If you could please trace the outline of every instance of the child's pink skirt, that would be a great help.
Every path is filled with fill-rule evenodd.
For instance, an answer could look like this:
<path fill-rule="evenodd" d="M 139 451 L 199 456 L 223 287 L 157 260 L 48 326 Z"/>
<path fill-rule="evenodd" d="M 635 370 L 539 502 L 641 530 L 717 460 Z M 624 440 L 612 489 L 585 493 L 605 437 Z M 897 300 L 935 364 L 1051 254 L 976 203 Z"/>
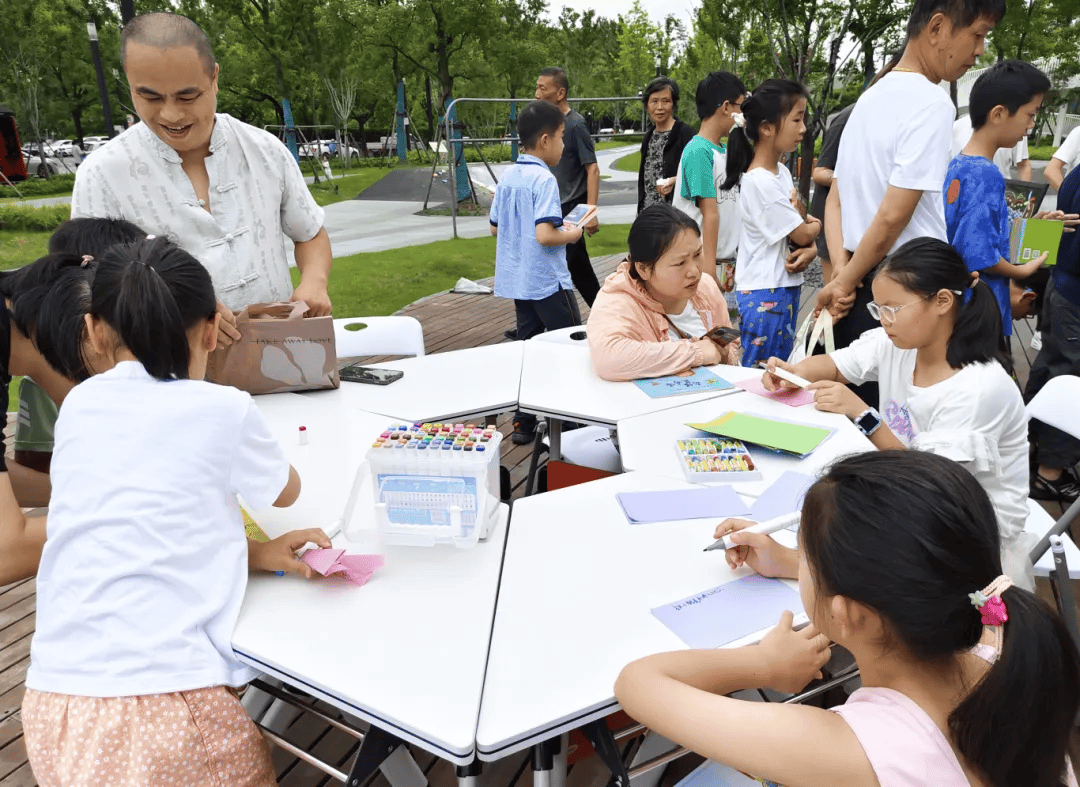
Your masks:
<path fill-rule="evenodd" d="M 273 787 L 276 783 L 268 745 L 247 714 L 234 691 L 226 687 L 213 687 L 175 693 L 113 698 L 84 697 L 27 690 L 22 707 L 22 721 L 30 764 L 41 787 L 136 787 L 171 784 L 189 787 Z"/>

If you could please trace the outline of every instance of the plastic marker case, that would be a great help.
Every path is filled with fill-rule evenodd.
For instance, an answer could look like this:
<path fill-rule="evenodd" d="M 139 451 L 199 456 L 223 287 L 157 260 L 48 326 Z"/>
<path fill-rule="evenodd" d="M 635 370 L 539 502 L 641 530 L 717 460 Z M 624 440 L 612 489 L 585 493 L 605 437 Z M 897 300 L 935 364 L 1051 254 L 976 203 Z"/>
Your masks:
<path fill-rule="evenodd" d="M 745 446 L 742 442 L 735 440 L 707 437 L 703 438 L 684 438 L 676 441 L 675 448 L 679 456 L 680 465 L 686 478 L 693 483 L 734 482 L 760 480 L 762 476 Z"/>
<path fill-rule="evenodd" d="M 394 423 L 377 436 L 367 453 L 375 494 L 376 523 L 382 540 L 387 544 L 427 546 L 449 542 L 459 547 L 470 547 L 489 535 L 498 514 L 500 434 L 496 429 L 463 424 L 424 423 L 407 425 Z"/>

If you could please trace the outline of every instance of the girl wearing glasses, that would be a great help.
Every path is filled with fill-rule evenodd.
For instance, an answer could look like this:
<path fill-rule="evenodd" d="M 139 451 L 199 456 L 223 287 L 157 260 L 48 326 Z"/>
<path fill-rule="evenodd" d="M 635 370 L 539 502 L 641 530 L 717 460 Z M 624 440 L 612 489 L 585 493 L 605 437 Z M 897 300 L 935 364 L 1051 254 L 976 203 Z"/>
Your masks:
<path fill-rule="evenodd" d="M 817 409 L 847 415 L 878 449 L 918 449 L 945 456 L 963 464 L 986 489 L 994 505 L 1001 534 L 1005 571 L 1026 587 L 1033 588 L 1032 568 L 1026 554 L 1031 545 L 1023 530 L 1027 516 L 1028 468 L 1027 419 L 1020 391 L 1003 367 L 999 342 L 1001 318 L 995 297 L 987 285 L 972 277 L 960 255 L 947 242 L 921 237 L 905 243 L 881 264 L 872 285 L 873 300 L 867 308 L 883 327 L 867 332 L 851 345 L 828 356 L 813 356 L 793 366 L 771 357 L 768 367 L 786 369 L 811 381 Z M 880 383 L 882 412 L 868 406 L 847 387 L 873 381 Z M 792 390 L 791 384 L 767 373 L 762 381 L 768 390 Z"/>

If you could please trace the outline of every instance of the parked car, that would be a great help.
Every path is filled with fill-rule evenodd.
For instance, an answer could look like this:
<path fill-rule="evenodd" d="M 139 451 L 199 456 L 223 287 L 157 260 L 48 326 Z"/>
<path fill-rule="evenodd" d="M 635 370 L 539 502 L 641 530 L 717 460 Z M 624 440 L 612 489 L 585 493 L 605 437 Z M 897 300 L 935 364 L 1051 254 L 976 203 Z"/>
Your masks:
<path fill-rule="evenodd" d="M 321 158 L 324 155 L 331 156 L 340 155 L 340 146 L 332 141 L 326 140 L 317 140 L 298 147 L 298 152 L 301 158 L 308 158 L 313 156 Z M 356 148 L 349 145 L 349 155 L 353 157 L 359 157 L 361 152 Z M 332 143 L 334 148 L 332 153 L 331 148 Z"/>
<path fill-rule="evenodd" d="M 47 176 L 74 171 L 72 166 L 51 155 L 47 155 L 43 158 L 36 149 L 23 149 L 28 174 L 43 178 Z"/>

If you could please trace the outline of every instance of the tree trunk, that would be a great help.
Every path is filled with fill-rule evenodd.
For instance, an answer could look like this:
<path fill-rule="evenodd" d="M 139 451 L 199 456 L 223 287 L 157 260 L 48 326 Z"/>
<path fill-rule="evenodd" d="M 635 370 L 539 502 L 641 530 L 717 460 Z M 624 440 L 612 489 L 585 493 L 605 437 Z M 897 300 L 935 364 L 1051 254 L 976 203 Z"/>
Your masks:
<path fill-rule="evenodd" d="M 72 106 L 71 114 L 75 131 L 75 138 L 79 145 L 83 147 L 83 138 L 82 115 L 83 109 L 80 105 L 76 104 Z"/>

